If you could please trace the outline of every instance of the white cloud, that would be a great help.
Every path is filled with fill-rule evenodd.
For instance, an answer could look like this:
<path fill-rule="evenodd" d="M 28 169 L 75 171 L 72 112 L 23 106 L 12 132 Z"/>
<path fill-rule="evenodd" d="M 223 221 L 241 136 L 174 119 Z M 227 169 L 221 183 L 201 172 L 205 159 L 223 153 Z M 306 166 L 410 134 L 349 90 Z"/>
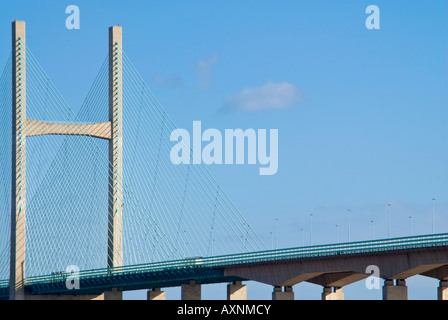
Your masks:
<path fill-rule="evenodd" d="M 278 109 L 284 109 L 292 106 L 296 103 L 303 101 L 303 93 L 298 87 L 293 84 L 286 82 L 277 83 L 269 82 L 257 88 L 247 88 L 235 95 L 230 95 L 226 97 L 225 104 L 225 108 L 233 108 L 253 111 L 257 110 Z"/>
<path fill-rule="evenodd" d="M 173 88 L 182 86 L 183 85 L 180 77 L 175 75 L 174 75 L 170 77 L 166 77 L 162 75 L 156 75 L 153 77 L 153 81 L 159 85 L 165 87 L 169 87 Z"/>
<path fill-rule="evenodd" d="M 212 69 L 215 64 L 219 61 L 219 57 L 217 54 L 213 54 L 213 55 L 200 61 L 196 64 L 196 71 L 199 82 L 198 83 L 199 88 L 204 90 L 209 88 L 213 80 L 213 76 Z"/>

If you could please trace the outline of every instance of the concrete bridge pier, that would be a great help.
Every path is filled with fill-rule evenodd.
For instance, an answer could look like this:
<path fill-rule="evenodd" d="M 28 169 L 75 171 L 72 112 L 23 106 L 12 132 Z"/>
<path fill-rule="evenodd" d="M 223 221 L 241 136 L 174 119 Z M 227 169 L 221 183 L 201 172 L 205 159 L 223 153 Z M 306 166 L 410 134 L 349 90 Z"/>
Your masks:
<path fill-rule="evenodd" d="M 117 289 L 117 288 L 113 288 L 109 291 L 106 291 L 104 294 L 104 300 L 123 300 L 123 292 Z"/>
<path fill-rule="evenodd" d="M 236 281 L 232 283 L 234 284 L 228 284 L 227 287 L 227 300 L 247 300 L 247 285 L 243 285 L 241 281 Z"/>
<path fill-rule="evenodd" d="M 438 300 L 448 300 L 448 281 L 446 280 L 441 280 L 438 289 Z"/>
<path fill-rule="evenodd" d="M 323 290 L 322 296 L 322 300 L 344 300 L 344 294 L 342 288 L 343 287 L 324 287 Z"/>
<path fill-rule="evenodd" d="M 154 288 L 152 289 L 147 291 L 147 300 L 166 300 L 166 292 L 161 290 L 160 288 Z"/>
<path fill-rule="evenodd" d="M 274 286 L 273 292 L 272 295 L 272 300 L 294 300 L 294 293 L 293 291 L 292 286 L 284 286 L 282 291 L 282 286 Z"/>
<path fill-rule="evenodd" d="M 399 279 L 395 280 L 395 285 L 394 283 L 394 279 L 385 279 L 383 289 L 383 300 L 408 300 L 408 288 L 406 285 L 406 281 L 403 279 Z"/>
<path fill-rule="evenodd" d="M 201 300 L 201 285 L 197 284 L 195 280 L 189 280 L 191 281 L 187 284 L 182 284 L 181 289 L 181 300 Z"/>

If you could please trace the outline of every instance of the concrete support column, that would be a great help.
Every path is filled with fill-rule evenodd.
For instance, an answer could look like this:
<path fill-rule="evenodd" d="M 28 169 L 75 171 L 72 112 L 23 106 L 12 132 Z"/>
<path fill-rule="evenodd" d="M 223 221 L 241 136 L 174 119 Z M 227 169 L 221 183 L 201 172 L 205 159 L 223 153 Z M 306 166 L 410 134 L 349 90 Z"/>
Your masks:
<path fill-rule="evenodd" d="M 282 292 L 282 287 L 280 286 L 275 286 L 272 295 L 272 300 L 294 300 L 294 294 L 293 290 L 291 286 L 285 286 Z"/>
<path fill-rule="evenodd" d="M 438 289 L 438 300 L 448 300 L 448 281 L 446 280 L 441 280 Z"/>
<path fill-rule="evenodd" d="M 184 300 L 201 300 L 201 285 L 196 284 L 196 280 L 191 280 L 188 284 L 183 284 L 181 287 L 181 299 Z"/>
<path fill-rule="evenodd" d="M 341 287 L 324 287 L 323 290 L 322 296 L 322 300 L 344 300 L 344 294 Z"/>
<path fill-rule="evenodd" d="M 232 284 L 228 284 L 227 287 L 227 300 L 247 300 L 247 285 L 243 285 L 241 281 L 236 281 Z"/>
<path fill-rule="evenodd" d="M 25 300 L 24 282 L 25 278 L 25 256 L 26 236 L 25 232 L 26 218 L 26 53 L 25 30 L 25 22 L 21 21 L 14 21 L 12 24 L 12 150 L 11 158 L 12 162 L 11 175 L 11 200 L 10 267 L 10 300 Z"/>
<path fill-rule="evenodd" d="M 397 279 L 394 286 L 394 280 L 392 279 L 385 279 L 385 280 L 383 288 L 383 300 L 408 300 L 408 289 L 406 285 L 406 283 L 404 279 Z"/>
<path fill-rule="evenodd" d="M 147 300 L 166 300 L 166 292 L 160 290 L 162 289 L 158 288 L 153 288 L 152 290 L 148 290 L 147 293 Z"/>
<path fill-rule="evenodd" d="M 116 288 L 112 288 L 112 290 L 110 291 L 106 291 L 104 294 L 104 300 L 123 300 L 123 295 L 122 291 L 120 291 Z"/>

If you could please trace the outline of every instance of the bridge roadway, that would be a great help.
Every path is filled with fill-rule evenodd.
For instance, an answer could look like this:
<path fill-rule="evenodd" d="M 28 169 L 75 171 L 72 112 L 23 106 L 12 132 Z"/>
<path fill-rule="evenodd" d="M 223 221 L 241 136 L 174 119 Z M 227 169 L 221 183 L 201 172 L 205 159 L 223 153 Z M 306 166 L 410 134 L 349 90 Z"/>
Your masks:
<path fill-rule="evenodd" d="M 320 245 L 209 257 L 200 257 L 107 269 L 79 271 L 79 289 L 67 289 L 66 282 L 68 275 L 64 274 L 29 277 L 25 280 L 26 299 L 48 299 L 55 298 L 68 299 L 102 297 L 112 299 L 121 299 L 123 291 L 148 289 L 148 300 L 165 299 L 165 294 L 159 288 L 182 286 L 182 299 L 201 299 L 201 284 L 220 283 L 233 283 L 228 285 L 228 299 L 247 299 L 246 287 L 241 281 L 256 281 L 273 286 L 272 299 L 289 300 L 294 299 L 292 286 L 304 281 L 323 286 L 322 300 L 343 300 L 342 287 L 370 276 L 371 274 L 367 267 L 373 265 L 379 268 L 379 277 L 384 279 L 383 298 L 389 300 L 398 299 L 403 300 L 407 299 L 406 279 L 418 274 L 439 279 L 438 299 L 448 300 L 448 234 L 439 234 L 324 245 Z M 0 298 L 7 299 L 9 291 L 8 280 L 2 280 L 0 284 Z"/>

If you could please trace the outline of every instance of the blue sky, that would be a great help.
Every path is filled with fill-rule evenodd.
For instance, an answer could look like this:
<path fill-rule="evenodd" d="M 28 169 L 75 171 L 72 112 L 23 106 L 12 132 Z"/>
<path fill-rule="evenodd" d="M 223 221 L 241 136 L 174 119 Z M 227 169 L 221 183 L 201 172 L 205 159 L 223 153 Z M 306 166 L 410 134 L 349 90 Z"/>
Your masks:
<path fill-rule="evenodd" d="M 0 62 L 5 63 L 9 54 L 10 22 L 15 19 L 27 21 L 27 43 L 60 91 L 75 110 L 80 106 L 107 53 L 107 28 L 118 23 L 123 27 L 123 45 L 125 51 L 178 127 L 192 130 L 193 120 L 201 120 L 203 128 L 279 129 L 279 170 L 275 176 L 258 176 L 258 165 L 211 165 L 210 170 L 259 235 L 270 245 L 275 218 L 278 218 L 278 247 L 301 246 L 303 228 L 306 245 L 310 240 L 310 214 L 313 213 L 313 243 L 337 242 L 337 224 L 342 242 L 347 240 L 347 209 L 351 208 L 351 240 L 372 239 L 372 219 L 376 238 L 387 238 L 387 204 L 392 203 L 392 236 L 410 235 L 410 215 L 413 221 L 414 235 L 431 233 L 432 198 L 436 198 L 437 232 L 447 232 L 448 150 L 448 92 L 448 28 L 447 19 L 448 3 L 441 1 L 384 1 L 378 0 L 308 1 L 171 1 L 17 1 L 2 5 L 0 31 Z M 409 280 L 411 298 L 436 298 L 435 281 L 418 278 Z M 79 5 L 81 15 L 81 30 L 65 29 L 65 8 L 71 4 Z M 381 13 L 381 30 L 367 30 L 365 8 L 372 4 L 377 5 Z M 346 298 L 381 298 L 380 292 L 370 292 L 360 283 L 345 288 Z M 319 298 L 320 287 L 301 283 L 295 289 L 297 297 Z M 241 98 L 246 89 L 268 98 L 272 95 L 282 108 L 264 104 L 263 100 L 247 101 Z M 250 298 L 269 298 L 271 288 L 260 286 L 259 292 L 248 293 Z M 276 87 L 287 84 L 285 91 L 268 90 L 270 84 Z M 254 111 L 244 108 L 249 102 L 256 106 Z"/>

